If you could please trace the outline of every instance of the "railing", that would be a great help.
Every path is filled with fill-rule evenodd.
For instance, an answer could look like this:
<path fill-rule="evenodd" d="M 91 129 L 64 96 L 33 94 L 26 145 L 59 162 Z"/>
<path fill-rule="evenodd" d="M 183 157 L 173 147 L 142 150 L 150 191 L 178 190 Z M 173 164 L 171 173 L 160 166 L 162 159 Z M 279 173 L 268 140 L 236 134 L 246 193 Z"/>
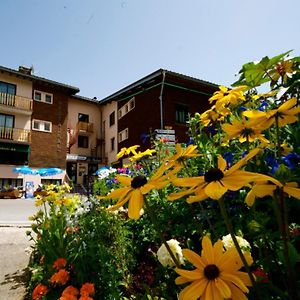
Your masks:
<path fill-rule="evenodd" d="M 32 110 L 33 102 L 33 100 L 28 98 L 23 97 L 11 94 L 4 93 L 0 93 L 0 104 L 7 106 L 15 107 L 16 108 L 26 110 Z"/>
<path fill-rule="evenodd" d="M 76 126 L 77 130 L 82 131 L 88 132 L 89 133 L 93 133 L 93 123 L 91 123 L 79 121 Z"/>
<path fill-rule="evenodd" d="M 31 134 L 30 130 L 23 129 L 13 128 L 0 127 L 0 139 L 13 140 L 13 141 L 26 142 L 30 142 L 31 140 Z"/>

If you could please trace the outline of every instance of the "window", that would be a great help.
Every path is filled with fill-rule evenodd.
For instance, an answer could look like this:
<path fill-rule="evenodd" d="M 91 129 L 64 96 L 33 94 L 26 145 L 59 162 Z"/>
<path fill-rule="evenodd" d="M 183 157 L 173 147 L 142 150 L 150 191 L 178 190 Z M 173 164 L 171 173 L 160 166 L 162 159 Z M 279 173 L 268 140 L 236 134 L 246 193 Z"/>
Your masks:
<path fill-rule="evenodd" d="M 119 143 L 127 139 L 128 139 L 128 128 L 125 129 L 119 133 Z"/>
<path fill-rule="evenodd" d="M 34 130 L 46 132 L 52 132 L 52 123 L 47 121 L 37 120 L 35 118 L 32 122 L 32 129 Z"/>
<path fill-rule="evenodd" d="M 43 100 L 42 99 L 42 94 L 39 92 L 35 92 L 34 96 L 34 100 L 39 101 Z"/>
<path fill-rule="evenodd" d="M 1 82 L 0 80 L 0 103 L 5 104 L 11 103 L 12 100 L 14 103 L 14 97 L 16 93 L 16 85 L 14 85 L 9 83 Z"/>
<path fill-rule="evenodd" d="M 188 107 L 184 105 L 178 104 L 175 107 L 175 122 L 178 123 L 186 123 L 188 120 Z"/>
<path fill-rule="evenodd" d="M 16 94 L 16 85 L 4 82 L 0 82 L 0 93 L 2 93 L 14 95 Z"/>
<path fill-rule="evenodd" d="M 131 111 L 133 108 L 134 110 L 135 104 L 135 97 L 132 98 L 118 110 L 118 119 L 120 119 L 125 115 Z"/>
<path fill-rule="evenodd" d="M 78 136 L 78 148 L 88 148 L 89 140 L 87 136 Z"/>
<path fill-rule="evenodd" d="M 78 121 L 81 122 L 89 123 L 89 115 L 80 113 L 78 115 Z"/>
<path fill-rule="evenodd" d="M 53 103 L 53 96 L 52 94 L 39 91 L 35 90 L 34 93 L 34 100 L 37 101 L 46 103 L 51 104 Z"/>
<path fill-rule="evenodd" d="M 110 126 L 113 126 L 115 123 L 115 112 L 112 112 L 109 117 L 109 122 Z"/>
<path fill-rule="evenodd" d="M 52 95 L 48 94 L 45 94 L 45 102 L 51 104 L 52 104 Z"/>
<path fill-rule="evenodd" d="M 13 135 L 14 120 L 14 116 L 12 115 L 10 115 L 0 114 L 0 138 L 3 139 L 12 139 Z"/>
<path fill-rule="evenodd" d="M 111 138 L 111 151 L 114 151 L 115 149 L 115 138 L 113 138 L 115 137 Z"/>

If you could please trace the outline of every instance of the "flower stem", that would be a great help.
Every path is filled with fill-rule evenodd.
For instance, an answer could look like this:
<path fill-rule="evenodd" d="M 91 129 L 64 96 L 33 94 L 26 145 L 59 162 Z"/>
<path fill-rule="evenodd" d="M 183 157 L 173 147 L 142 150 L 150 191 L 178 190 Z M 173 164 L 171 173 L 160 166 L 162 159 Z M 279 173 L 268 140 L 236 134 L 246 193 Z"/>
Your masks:
<path fill-rule="evenodd" d="M 277 149 L 276 153 L 277 155 L 277 159 L 279 159 L 281 154 L 281 145 L 280 138 L 279 123 L 278 119 L 279 117 L 278 113 L 277 112 L 275 117 L 276 131 L 276 135 L 277 145 Z"/>
<path fill-rule="evenodd" d="M 226 209 L 225 204 L 222 198 L 221 197 L 218 201 L 218 202 L 220 206 L 221 213 L 225 222 L 227 229 L 229 232 L 231 236 L 235 246 L 242 261 L 247 272 L 253 287 L 255 284 L 255 279 L 245 258 L 236 238 L 233 228 L 233 226 Z"/>
<path fill-rule="evenodd" d="M 296 285 L 293 274 L 293 270 L 290 259 L 288 243 L 289 241 L 287 226 L 287 210 L 283 188 L 280 188 L 279 195 L 279 201 L 281 216 L 281 221 L 279 225 L 283 243 L 283 248 L 285 264 L 286 264 L 287 272 L 288 284 L 289 294 L 292 300 L 297 300 L 298 298 Z"/>
<path fill-rule="evenodd" d="M 177 268 L 180 268 L 180 264 L 175 256 L 167 242 L 160 229 L 159 225 L 156 221 L 155 215 L 153 210 L 145 196 L 144 200 L 145 206 L 145 207 L 149 216 L 151 221 L 155 228 L 157 233 L 161 239 L 166 248 L 175 264 Z"/>

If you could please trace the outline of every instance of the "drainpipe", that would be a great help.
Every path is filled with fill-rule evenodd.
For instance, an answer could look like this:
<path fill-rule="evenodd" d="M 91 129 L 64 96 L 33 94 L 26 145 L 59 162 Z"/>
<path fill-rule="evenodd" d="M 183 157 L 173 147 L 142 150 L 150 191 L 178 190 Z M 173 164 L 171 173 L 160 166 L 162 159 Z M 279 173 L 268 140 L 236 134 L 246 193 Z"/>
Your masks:
<path fill-rule="evenodd" d="M 163 111 L 163 92 L 165 80 L 166 72 L 167 71 L 163 70 L 162 73 L 163 76 L 162 81 L 160 93 L 159 99 L 160 101 L 160 128 L 162 129 L 164 128 Z"/>

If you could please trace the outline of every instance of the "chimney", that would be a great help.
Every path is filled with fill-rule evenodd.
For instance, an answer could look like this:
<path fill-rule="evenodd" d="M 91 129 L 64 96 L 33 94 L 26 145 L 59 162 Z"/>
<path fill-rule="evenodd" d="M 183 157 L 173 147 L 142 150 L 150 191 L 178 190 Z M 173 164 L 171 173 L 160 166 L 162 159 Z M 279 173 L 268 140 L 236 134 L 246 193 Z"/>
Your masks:
<path fill-rule="evenodd" d="M 19 66 L 19 72 L 27 75 L 31 75 L 32 69 L 32 68 L 25 67 L 23 66 Z"/>

